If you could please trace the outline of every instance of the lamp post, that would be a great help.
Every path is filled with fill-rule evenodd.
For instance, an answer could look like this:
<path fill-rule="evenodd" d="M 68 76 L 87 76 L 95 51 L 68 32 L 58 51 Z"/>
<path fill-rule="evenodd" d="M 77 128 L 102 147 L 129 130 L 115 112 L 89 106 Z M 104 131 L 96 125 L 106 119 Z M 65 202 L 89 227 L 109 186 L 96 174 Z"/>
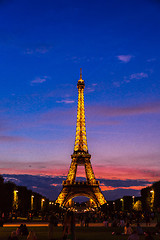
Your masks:
<path fill-rule="evenodd" d="M 150 191 L 151 196 L 150 203 L 151 211 L 153 211 L 154 203 L 154 197 L 155 193 L 153 189 Z"/>
<path fill-rule="evenodd" d="M 43 210 L 44 206 L 45 199 L 42 198 L 41 201 L 41 210 Z"/>
<path fill-rule="evenodd" d="M 18 209 L 18 190 L 14 190 L 13 193 L 13 209 L 16 210 Z"/>
<path fill-rule="evenodd" d="M 31 211 L 34 210 L 34 195 L 31 195 Z"/>
<path fill-rule="evenodd" d="M 113 209 L 115 212 L 115 202 L 113 202 Z"/>
<path fill-rule="evenodd" d="M 134 208 L 135 198 L 134 194 L 132 197 L 133 202 L 132 200 L 132 208 Z"/>
<path fill-rule="evenodd" d="M 120 200 L 122 203 L 122 211 L 124 211 L 124 199 L 122 197 Z"/>

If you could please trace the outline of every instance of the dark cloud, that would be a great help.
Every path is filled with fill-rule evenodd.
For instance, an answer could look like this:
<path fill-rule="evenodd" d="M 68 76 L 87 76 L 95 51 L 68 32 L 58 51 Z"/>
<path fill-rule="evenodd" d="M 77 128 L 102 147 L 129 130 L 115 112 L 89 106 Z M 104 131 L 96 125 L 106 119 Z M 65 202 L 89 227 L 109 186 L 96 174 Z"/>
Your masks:
<path fill-rule="evenodd" d="M 66 178 L 66 176 L 52 177 L 48 176 L 28 175 L 5 174 L 4 175 L 3 173 L 3 177 L 5 178 L 5 182 L 9 180 L 14 182 L 18 185 L 25 186 L 33 191 L 35 191 L 47 197 L 51 200 L 55 200 L 58 196 L 62 188 L 62 183 Z M 131 186 L 145 186 L 150 184 L 152 182 L 137 180 L 115 180 L 101 179 L 97 179 L 101 182 L 99 183 L 102 184 L 106 186 L 111 186 L 117 188 L 117 189 L 110 190 L 104 191 L 103 192 L 107 200 L 114 200 L 122 197 L 126 195 L 130 195 L 139 196 L 140 194 L 140 190 L 136 190 L 131 188 Z M 85 178 L 81 177 L 77 177 L 76 180 L 85 180 Z M 123 187 L 127 187 L 125 189 L 121 188 Z"/>
<path fill-rule="evenodd" d="M 131 179 L 125 180 L 118 180 L 102 179 L 97 179 L 101 182 L 99 183 L 103 183 L 106 186 L 119 187 L 123 187 L 138 186 L 145 186 L 149 184 L 150 184 L 152 183 L 148 181 L 134 180 L 129 180 Z"/>
<path fill-rule="evenodd" d="M 7 181 L 8 179 L 14 182 L 18 185 L 25 186 L 33 191 L 35 191 L 47 197 L 51 200 L 55 200 L 60 192 L 60 191 L 62 187 L 62 181 L 66 179 L 63 177 L 55 177 L 55 178 L 47 176 L 42 176 L 24 175 L 20 175 L 4 174 L 3 176 Z"/>

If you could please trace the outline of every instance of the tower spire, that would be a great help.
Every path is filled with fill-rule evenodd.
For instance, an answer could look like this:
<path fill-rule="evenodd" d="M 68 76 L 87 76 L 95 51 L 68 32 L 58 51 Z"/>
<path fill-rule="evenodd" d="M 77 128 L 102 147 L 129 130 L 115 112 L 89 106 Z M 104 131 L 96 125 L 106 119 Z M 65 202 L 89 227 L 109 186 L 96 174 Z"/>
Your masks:
<path fill-rule="evenodd" d="M 82 68 L 80 68 L 80 79 L 79 79 L 77 84 L 78 92 L 78 99 L 77 116 L 76 134 L 75 140 L 74 151 L 75 152 L 88 152 L 87 139 L 86 134 L 85 117 L 84 100 L 84 89 L 85 87 L 84 80 L 82 80 Z"/>
<path fill-rule="evenodd" d="M 82 68 L 80 68 L 80 80 L 82 80 Z"/>

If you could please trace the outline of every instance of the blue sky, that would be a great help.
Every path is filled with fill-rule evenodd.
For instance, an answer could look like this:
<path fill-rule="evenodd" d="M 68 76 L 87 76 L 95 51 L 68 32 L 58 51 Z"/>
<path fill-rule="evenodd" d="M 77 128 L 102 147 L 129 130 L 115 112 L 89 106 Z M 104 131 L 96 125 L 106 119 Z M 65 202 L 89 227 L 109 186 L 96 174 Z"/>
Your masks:
<path fill-rule="evenodd" d="M 79 69 L 82 68 L 86 86 L 85 91 L 85 100 L 87 135 L 89 150 L 92 156 L 92 164 L 97 178 L 122 180 L 131 179 L 137 179 L 152 182 L 160 179 L 160 153 L 159 149 L 160 137 L 160 94 L 159 90 L 160 86 L 160 50 L 159 46 L 160 38 L 160 3 L 156 1 L 129 1 L 123 0 L 101 1 L 51 1 L 9 0 L 0 2 L 0 72 L 1 76 L 0 99 L 0 174 L 25 174 L 57 176 L 66 176 L 70 165 L 70 155 L 73 151 L 76 123 L 77 93 L 76 83 L 79 78 Z"/>

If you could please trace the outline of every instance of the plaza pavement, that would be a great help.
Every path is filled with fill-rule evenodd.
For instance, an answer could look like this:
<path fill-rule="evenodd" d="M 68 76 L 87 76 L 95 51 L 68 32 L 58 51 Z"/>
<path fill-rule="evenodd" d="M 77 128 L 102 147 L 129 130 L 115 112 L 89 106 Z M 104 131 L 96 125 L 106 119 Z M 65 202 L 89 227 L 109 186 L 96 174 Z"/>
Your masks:
<path fill-rule="evenodd" d="M 38 222 L 19 222 L 17 223 L 7 223 L 2 226 L 5 227 L 16 227 L 20 226 L 21 223 L 25 224 L 23 223 L 25 223 L 27 227 L 48 227 L 48 223 L 46 222 L 42 222 L 36 223 Z M 89 223 L 89 227 L 104 227 L 104 223 Z M 151 223 L 150 226 L 147 227 L 155 227 L 156 225 L 156 223 Z M 141 223 L 141 227 L 146 227 L 146 224 L 145 223 Z M 76 223 L 76 227 L 80 227 L 81 225 L 80 223 Z M 135 224 L 130 225 L 133 227 L 137 225 Z M 58 224 L 58 226 L 62 226 L 62 224 Z"/>

